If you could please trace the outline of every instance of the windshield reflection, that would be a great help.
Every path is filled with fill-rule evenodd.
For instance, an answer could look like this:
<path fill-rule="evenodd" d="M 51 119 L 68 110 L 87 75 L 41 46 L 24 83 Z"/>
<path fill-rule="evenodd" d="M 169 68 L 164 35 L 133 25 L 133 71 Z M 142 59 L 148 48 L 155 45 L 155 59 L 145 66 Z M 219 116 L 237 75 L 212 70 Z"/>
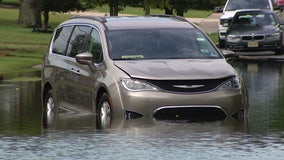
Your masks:
<path fill-rule="evenodd" d="M 171 59 L 198 58 L 208 58 L 212 59 L 217 58 L 221 58 L 221 56 L 213 45 L 209 42 L 208 38 L 203 35 L 199 30 L 193 29 L 187 29 L 179 28 L 177 29 L 145 29 L 121 30 L 107 31 L 108 45 L 111 58 L 115 60 L 121 60 L 144 59 Z"/>

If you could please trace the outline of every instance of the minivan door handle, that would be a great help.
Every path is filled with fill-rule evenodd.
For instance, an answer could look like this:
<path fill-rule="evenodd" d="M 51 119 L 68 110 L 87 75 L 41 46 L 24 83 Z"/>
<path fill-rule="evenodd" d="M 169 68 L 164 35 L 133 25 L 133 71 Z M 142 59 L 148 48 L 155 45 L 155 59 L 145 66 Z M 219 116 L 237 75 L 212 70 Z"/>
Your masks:
<path fill-rule="evenodd" d="M 80 74 L 80 70 L 79 69 L 71 68 L 70 71 L 76 74 Z"/>

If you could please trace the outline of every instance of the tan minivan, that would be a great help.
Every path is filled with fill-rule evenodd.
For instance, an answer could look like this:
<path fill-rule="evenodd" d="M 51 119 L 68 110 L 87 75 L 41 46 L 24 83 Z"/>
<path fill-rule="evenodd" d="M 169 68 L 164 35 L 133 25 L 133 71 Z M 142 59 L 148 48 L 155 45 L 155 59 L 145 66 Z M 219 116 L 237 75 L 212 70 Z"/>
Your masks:
<path fill-rule="evenodd" d="M 202 117 L 208 119 L 224 120 L 228 117 L 242 117 L 247 114 L 248 106 L 247 91 L 240 77 L 220 52 L 204 33 L 192 23 L 180 17 L 161 15 L 141 17 L 95 17 L 91 16 L 83 17 L 75 17 L 59 25 L 54 32 L 48 51 L 44 57 L 42 72 L 42 87 L 44 123 L 50 124 L 61 111 L 70 111 L 74 113 L 95 113 L 100 121 L 108 121 L 114 116 L 123 116 L 130 118 L 153 117 L 157 119 L 171 118 L 180 119 Z"/>

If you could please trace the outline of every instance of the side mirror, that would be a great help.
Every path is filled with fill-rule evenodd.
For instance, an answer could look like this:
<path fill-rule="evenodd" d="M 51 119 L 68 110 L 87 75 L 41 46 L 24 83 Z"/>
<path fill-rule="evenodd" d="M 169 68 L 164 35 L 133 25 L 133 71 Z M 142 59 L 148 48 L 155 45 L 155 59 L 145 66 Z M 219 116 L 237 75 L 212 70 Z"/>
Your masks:
<path fill-rule="evenodd" d="M 236 58 L 237 56 L 234 51 L 227 50 L 223 50 L 221 51 L 226 60 L 230 60 Z"/>
<path fill-rule="evenodd" d="M 92 54 L 88 52 L 86 52 L 78 54 L 75 56 L 76 60 L 79 64 L 86 65 L 94 72 L 96 71 L 96 69 L 94 65 L 94 59 Z"/>

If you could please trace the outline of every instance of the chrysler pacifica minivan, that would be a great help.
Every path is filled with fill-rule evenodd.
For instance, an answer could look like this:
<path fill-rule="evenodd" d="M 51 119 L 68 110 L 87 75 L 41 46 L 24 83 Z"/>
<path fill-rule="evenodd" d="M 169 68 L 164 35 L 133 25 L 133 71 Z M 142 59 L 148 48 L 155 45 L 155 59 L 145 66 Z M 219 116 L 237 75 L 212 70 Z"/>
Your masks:
<path fill-rule="evenodd" d="M 182 119 L 190 117 L 201 117 L 218 120 L 246 115 L 248 107 L 247 92 L 240 76 L 226 60 L 224 56 L 197 26 L 183 18 L 174 16 L 162 15 L 155 15 L 143 17 L 109 17 L 77 16 L 60 24 L 55 30 L 47 52 L 44 57 L 42 73 L 42 89 L 44 122 L 48 124 L 59 114 L 59 110 L 70 111 L 74 113 L 92 112 L 102 121 L 107 121 L 113 116 L 122 116 L 129 118 L 153 117 L 157 119 L 170 118 Z"/>

